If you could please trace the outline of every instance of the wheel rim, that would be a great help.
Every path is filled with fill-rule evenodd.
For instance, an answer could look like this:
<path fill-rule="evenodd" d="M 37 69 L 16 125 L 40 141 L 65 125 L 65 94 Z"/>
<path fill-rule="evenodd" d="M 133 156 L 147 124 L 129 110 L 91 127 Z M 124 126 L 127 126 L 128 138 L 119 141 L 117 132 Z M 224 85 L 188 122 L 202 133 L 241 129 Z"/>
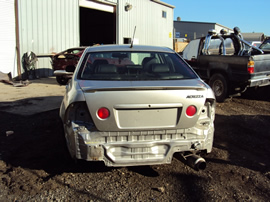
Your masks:
<path fill-rule="evenodd" d="M 216 96 L 221 96 L 223 94 L 224 90 L 224 86 L 222 82 L 223 81 L 217 80 L 213 83 L 213 90 Z"/>

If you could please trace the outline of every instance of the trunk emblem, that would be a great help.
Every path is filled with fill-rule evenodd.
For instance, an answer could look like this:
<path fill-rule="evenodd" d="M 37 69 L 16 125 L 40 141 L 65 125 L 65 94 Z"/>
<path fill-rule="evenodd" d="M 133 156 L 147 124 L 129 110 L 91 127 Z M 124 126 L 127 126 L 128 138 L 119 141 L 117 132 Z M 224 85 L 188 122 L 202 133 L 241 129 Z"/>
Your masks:
<path fill-rule="evenodd" d="M 203 98 L 205 96 L 201 95 L 187 95 L 186 99 L 187 98 Z"/>

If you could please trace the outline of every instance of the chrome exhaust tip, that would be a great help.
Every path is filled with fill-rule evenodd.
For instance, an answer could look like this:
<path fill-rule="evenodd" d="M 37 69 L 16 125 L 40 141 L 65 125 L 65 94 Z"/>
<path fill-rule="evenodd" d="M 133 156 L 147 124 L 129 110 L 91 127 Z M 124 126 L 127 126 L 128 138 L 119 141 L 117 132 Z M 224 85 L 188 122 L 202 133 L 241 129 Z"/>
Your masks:
<path fill-rule="evenodd" d="M 188 165 L 194 169 L 198 171 L 199 170 L 204 170 L 206 167 L 206 163 L 205 159 L 197 155 L 189 155 L 191 156 L 187 156 L 186 159 L 187 165 Z"/>

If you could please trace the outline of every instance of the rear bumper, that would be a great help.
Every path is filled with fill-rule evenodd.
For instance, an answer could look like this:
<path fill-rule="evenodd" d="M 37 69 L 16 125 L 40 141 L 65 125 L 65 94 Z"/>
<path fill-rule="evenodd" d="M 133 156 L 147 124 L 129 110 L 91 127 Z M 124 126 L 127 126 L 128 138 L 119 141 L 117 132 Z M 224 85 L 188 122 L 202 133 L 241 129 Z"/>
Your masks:
<path fill-rule="evenodd" d="M 263 77 L 253 78 L 249 80 L 249 87 L 264 86 L 270 85 L 270 76 L 265 76 Z"/>
<path fill-rule="evenodd" d="M 166 164 L 171 163 L 174 152 L 196 151 L 205 150 L 208 154 L 212 150 L 214 127 L 212 123 L 205 128 L 201 129 L 195 127 L 187 129 L 170 130 L 148 131 L 116 132 L 110 132 L 88 131 L 87 128 L 72 123 L 72 127 L 65 126 L 67 144 L 70 152 L 73 157 L 79 159 L 83 159 L 89 161 L 104 161 L 106 166 L 130 166 L 145 165 Z"/>

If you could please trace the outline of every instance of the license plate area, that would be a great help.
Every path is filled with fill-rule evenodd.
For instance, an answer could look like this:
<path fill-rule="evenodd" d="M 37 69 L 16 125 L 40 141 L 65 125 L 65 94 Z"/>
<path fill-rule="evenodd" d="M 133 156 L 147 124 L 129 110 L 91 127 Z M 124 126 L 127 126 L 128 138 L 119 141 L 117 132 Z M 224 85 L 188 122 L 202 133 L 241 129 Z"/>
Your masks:
<path fill-rule="evenodd" d="M 142 108 L 136 109 L 132 108 L 126 109 L 118 109 L 116 110 L 116 114 L 118 125 L 118 127 L 123 129 L 150 128 L 160 128 L 175 127 L 177 124 L 180 118 L 181 110 L 183 108 L 177 107 L 167 107 L 165 108 Z"/>

